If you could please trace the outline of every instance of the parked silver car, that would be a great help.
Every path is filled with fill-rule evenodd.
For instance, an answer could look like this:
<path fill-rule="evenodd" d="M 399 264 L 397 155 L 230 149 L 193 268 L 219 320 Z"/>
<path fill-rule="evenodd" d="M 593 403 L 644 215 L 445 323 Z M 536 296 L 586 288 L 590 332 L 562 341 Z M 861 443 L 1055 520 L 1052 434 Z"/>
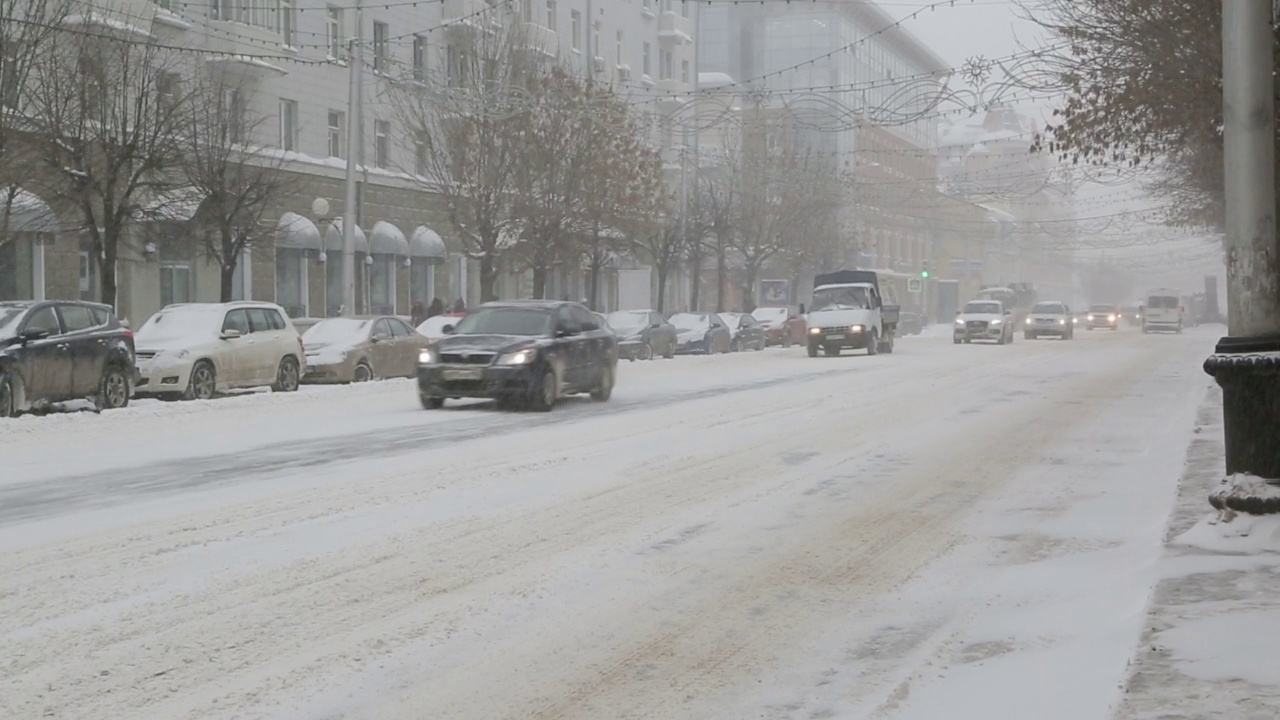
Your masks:
<path fill-rule="evenodd" d="M 430 340 L 396 316 L 330 317 L 311 326 L 302 336 L 307 366 L 303 381 L 310 384 L 362 382 L 383 378 L 416 376 L 418 352 L 430 344 Z"/>

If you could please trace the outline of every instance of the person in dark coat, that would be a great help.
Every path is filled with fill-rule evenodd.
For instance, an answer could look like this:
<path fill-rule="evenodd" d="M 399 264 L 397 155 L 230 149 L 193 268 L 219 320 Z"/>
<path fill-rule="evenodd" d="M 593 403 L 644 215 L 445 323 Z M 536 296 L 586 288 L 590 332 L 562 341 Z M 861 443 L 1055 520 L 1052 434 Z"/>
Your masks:
<path fill-rule="evenodd" d="M 431 302 L 426 312 L 428 318 L 443 314 L 445 310 L 443 302 L 439 297 L 435 297 Z"/>
<path fill-rule="evenodd" d="M 466 305 L 465 301 L 460 297 L 456 302 L 453 308 L 453 313 L 466 313 Z"/>
<path fill-rule="evenodd" d="M 411 323 L 415 328 L 423 322 L 424 322 L 427 317 L 426 309 L 420 301 L 415 301 L 412 306 L 411 313 Z"/>

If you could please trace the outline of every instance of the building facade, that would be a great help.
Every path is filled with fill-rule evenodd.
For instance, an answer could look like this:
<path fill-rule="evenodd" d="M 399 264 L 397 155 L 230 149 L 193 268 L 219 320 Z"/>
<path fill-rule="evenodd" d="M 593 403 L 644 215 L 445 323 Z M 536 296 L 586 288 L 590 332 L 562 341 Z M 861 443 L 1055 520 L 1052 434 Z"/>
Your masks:
<path fill-rule="evenodd" d="M 683 95 L 693 84 L 694 6 L 674 0 L 451 0 L 362 6 L 355 0 L 97 0 L 76 18 L 96 31 L 127 34 L 184 51 L 186 72 L 234 78 L 237 97 L 229 99 L 262 120 L 240 141 L 260 146 L 288 179 L 284 190 L 272 198 L 257 240 L 241 255 L 232 283 L 234 298 L 276 301 L 296 316 L 332 316 L 341 310 L 343 249 L 341 227 L 348 214 L 356 227 L 357 312 L 408 312 L 415 302 L 478 302 L 476 263 L 463 255 L 441 196 L 432 192 L 407 129 L 401 126 L 384 82 L 397 75 L 450 72 L 465 35 L 488 23 L 522 23 L 529 42 L 545 55 L 608 83 L 651 117 L 655 143 L 671 138 L 660 118 L 676 105 L 661 98 Z M 168 303 L 218 300 L 223 270 L 204 253 L 191 228 L 204 200 L 194 190 L 180 198 L 141 199 L 156 206 L 133 224 L 116 264 L 118 312 L 137 326 Z M 100 269 L 75 209 L 61 206 L 37 179 L 11 187 L 6 239 L 0 243 L 0 299 L 100 297 Z M 581 294 L 582 274 L 567 266 L 552 289 L 557 294 Z M 347 162 L 357 162 L 358 191 L 355 208 L 343 207 Z M 514 275 L 498 283 L 504 296 L 520 296 L 527 285 Z M 353 107 L 347 102 L 354 64 L 360 98 Z M 354 60 L 352 38 L 359 36 L 361 59 Z M 347 136 L 353 122 L 357 141 L 353 148 Z"/>

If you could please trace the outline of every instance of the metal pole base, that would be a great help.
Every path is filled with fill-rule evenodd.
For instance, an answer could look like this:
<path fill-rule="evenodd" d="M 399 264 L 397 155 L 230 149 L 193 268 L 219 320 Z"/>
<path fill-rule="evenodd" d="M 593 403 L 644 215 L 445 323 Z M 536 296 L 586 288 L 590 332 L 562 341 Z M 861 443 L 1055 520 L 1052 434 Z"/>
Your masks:
<path fill-rule="evenodd" d="M 1227 477 L 1220 488 L 1210 495 L 1209 502 L 1215 509 L 1253 515 L 1280 514 L 1280 335 L 1257 337 L 1224 337 L 1219 341 L 1214 354 L 1205 361 L 1204 368 L 1223 389 L 1224 425 Z"/>

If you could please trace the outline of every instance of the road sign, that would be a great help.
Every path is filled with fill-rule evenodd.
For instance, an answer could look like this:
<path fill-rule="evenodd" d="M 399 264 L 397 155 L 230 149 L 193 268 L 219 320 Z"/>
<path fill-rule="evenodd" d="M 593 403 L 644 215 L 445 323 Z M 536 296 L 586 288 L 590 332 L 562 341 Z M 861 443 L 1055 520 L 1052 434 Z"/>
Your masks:
<path fill-rule="evenodd" d="M 922 282 L 920 278 L 908 278 L 907 285 L 908 292 L 913 293 L 918 293 L 922 292 Z"/>

